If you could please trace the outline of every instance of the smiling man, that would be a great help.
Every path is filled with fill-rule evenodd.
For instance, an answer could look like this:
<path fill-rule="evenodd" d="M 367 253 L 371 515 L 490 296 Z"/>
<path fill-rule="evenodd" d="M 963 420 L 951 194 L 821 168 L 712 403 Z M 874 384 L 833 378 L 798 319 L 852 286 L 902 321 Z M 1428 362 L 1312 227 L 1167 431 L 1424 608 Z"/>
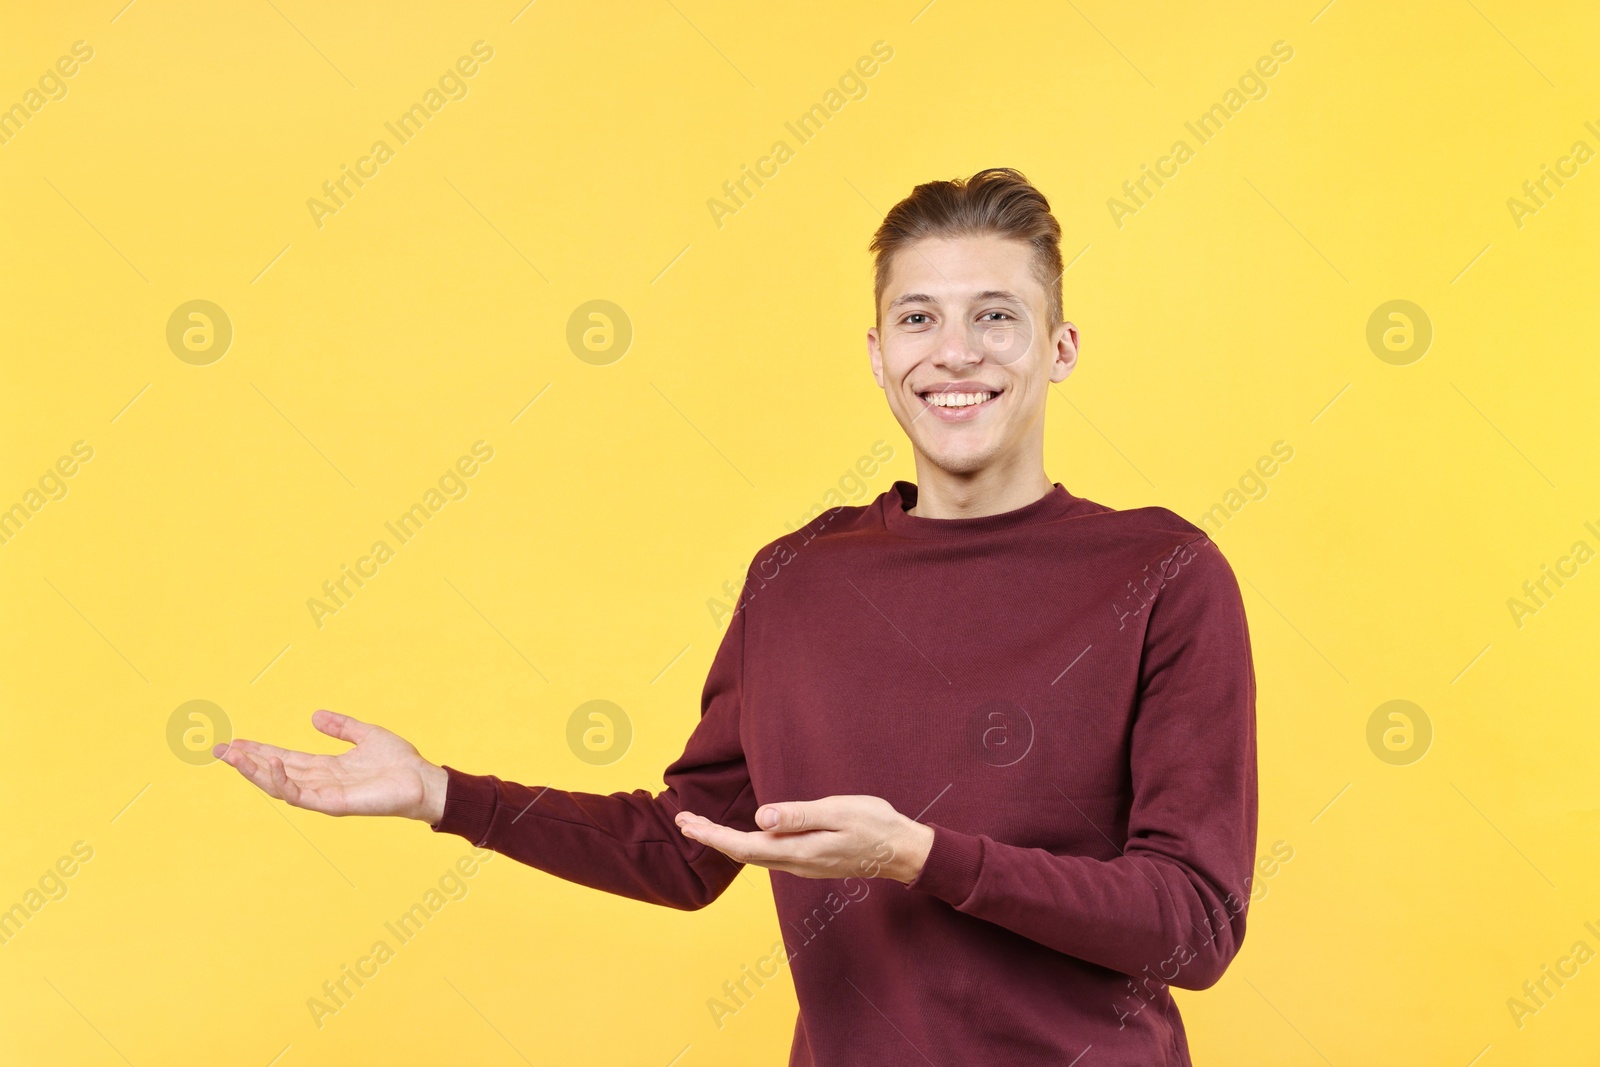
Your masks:
<path fill-rule="evenodd" d="M 758 551 L 703 690 L 700 722 L 664 776 L 665 790 L 602 795 L 526 785 L 430 763 L 395 733 L 323 710 L 313 715 L 316 728 L 355 745 L 338 756 L 316 756 L 241 739 L 217 753 L 267 793 L 313 811 L 408 816 L 573 882 L 667 907 L 698 910 L 718 898 L 746 863 L 768 868 L 799 1007 L 789 1064 L 1081 1064 L 1087 1067 L 1191 1065 L 1186 1035 L 1169 988 L 1202 989 L 1217 982 L 1244 939 L 1257 818 L 1254 673 L 1245 615 L 1232 569 L 1203 531 L 1163 507 L 1117 510 L 1072 494 L 1043 470 L 1046 395 L 1075 368 L 1078 332 L 1062 315 L 1060 230 L 1045 198 L 1015 170 L 993 167 L 967 180 L 921 184 L 889 213 L 875 235 L 877 322 L 866 334 L 873 375 L 914 448 L 917 483 L 899 481 L 867 505 L 836 508 Z M 748 977 L 731 992 L 747 998 L 760 980 Z"/>

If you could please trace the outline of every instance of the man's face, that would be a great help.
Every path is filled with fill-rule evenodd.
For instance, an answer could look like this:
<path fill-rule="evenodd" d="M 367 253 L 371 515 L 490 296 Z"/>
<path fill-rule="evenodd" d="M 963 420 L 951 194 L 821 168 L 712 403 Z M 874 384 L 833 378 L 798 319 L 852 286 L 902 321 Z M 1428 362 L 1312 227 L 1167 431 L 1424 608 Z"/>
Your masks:
<path fill-rule="evenodd" d="M 919 454 L 949 473 L 976 473 L 996 464 L 1006 466 L 1042 461 L 1044 410 L 1049 383 L 1064 380 L 1076 363 L 1077 331 L 1070 321 L 1049 329 L 1045 292 L 1031 270 L 1031 248 L 1022 241 L 989 235 L 957 238 L 927 238 L 900 249 L 892 259 L 880 309 L 882 325 L 866 332 L 873 373 L 895 416 Z"/>

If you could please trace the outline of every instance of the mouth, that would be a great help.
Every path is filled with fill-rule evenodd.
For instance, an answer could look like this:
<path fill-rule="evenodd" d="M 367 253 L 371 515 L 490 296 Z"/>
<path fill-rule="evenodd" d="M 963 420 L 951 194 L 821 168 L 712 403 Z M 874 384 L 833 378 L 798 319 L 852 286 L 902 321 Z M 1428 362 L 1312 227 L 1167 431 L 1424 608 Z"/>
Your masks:
<path fill-rule="evenodd" d="M 925 413 L 931 413 L 941 421 L 952 422 L 966 421 L 976 418 L 980 412 L 994 406 L 1003 394 L 1002 390 L 946 391 L 935 390 L 916 394 Z"/>

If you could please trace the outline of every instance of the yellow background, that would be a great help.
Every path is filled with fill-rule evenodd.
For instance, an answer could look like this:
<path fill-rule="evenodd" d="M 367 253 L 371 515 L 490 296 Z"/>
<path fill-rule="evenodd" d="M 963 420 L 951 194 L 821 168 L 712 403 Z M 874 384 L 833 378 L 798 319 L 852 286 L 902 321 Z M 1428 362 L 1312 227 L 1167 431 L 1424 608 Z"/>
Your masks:
<path fill-rule="evenodd" d="M 186 700 L 215 701 L 240 736 L 333 752 L 308 719 L 321 706 L 392 727 L 438 763 L 589 792 L 651 788 L 684 745 L 720 630 L 708 608 L 761 545 L 801 520 L 880 438 L 896 450 L 860 501 L 913 474 L 910 450 L 869 375 L 870 232 L 915 183 L 1011 164 L 1042 187 L 1065 230 L 1067 315 L 1081 328 L 1081 365 L 1049 398 L 1046 472 L 1076 493 L 1120 508 L 1162 504 L 1195 521 L 1281 439 L 1295 454 L 1215 535 L 1242 582 L 1259 677 L 1260 853 L 1281 840 L 1294 851 L 1253 906 L 1244 949 L 1216 988 L 1179 994 L 1197 1064 L 1555 1064 L 1592 1054 L 1600 1015 L 1600 962 L 1590 962 L 1519 1028 L 1506 1002 L 1600 925 L 1600 807 L 1592 671 L 1600 564 L 1591 562 L 1519 628 L 1505 603 L 1600 523 L 1594 425 L 1600 163 L 1590 162 L 1519 228 L 1505 202 L 1600 124 L 1599 21 L 1587 6 L 1506 3 L 1138 5 L 819 4 L 779 10 L 688 0 L 610 4 L 331 5 L 107 0 L 11 9 L 0 41 L 0 105 L 18 101 L 80 39 L 95 53 L 0 151 L 0 314 L 5 322 L 0 507 L 16 503 L 80 439 L 95 455 L 0 551 L 4 749 L 0 908 L 20 900 L 77 840 L 94 855 L 0 952 L 0 1059 L 7 1063 L 784 1063 L 796 1009 L 787 971 L 718 1029 L 706 1002 L 779 939 L 765 871 L 750 867 L 708 911 L 681 913 L 587 890 L 499 857 L 319 1029 L 306 1005 L 470 848 L 419 823 L 329 818 L 268 800 L 225 765 L 189 766 L 167 747 L 167 719 Z M 305 605 L 479 439 L 495 457 L 320 630 Z M 494 58 L 320 228 L 305 204 L 480 39 Z M 567 716 L 591 698 L 619 703 L 635 729 L 623 759 L 592 767 L 566 746 Z M 1390 366 L 1366 346 L 1368 316 L 1393 298 L 1420 304 L 1435 330 L 1423 359 Z M 223 359 L 194 367 L 167 348 L 167 318 L 192 298 L 222 306 L 235 332 Z M 1421 761 L 1391 766 L 1367 747 L 1367 719 L 1391 698 L 1424 708 L 1435 737 Z M 597 367 L 567 347 L 568 315 L 594 298 L 622 306 L 635 332 L 623 359 Z M 1295 53 L 1207 145 L 1184 130 L 1280 39 Z M 784 131 L 881 39 L 894 54 L 806 145 Z M 719 228 L 705 202 L 782 137 L 795 157 Z M 1106 203 L 1182 137 L 1196 156 L 1119 228 Z"/>

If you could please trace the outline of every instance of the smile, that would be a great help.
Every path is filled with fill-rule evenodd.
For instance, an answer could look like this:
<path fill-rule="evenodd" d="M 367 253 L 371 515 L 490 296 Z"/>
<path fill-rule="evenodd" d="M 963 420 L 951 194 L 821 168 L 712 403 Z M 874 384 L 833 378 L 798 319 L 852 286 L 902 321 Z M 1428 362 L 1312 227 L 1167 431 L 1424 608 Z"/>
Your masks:
<path fill-rule="evenodd" d="M 946 422 L 966 421 L 977 417 L 979 412 L 986 409 L 1002 395 L 1002 391 L 985 391 L 963 392 L 948 391 L 917 394 L 926 409 L 931 409 L 936 417 Z"/>

